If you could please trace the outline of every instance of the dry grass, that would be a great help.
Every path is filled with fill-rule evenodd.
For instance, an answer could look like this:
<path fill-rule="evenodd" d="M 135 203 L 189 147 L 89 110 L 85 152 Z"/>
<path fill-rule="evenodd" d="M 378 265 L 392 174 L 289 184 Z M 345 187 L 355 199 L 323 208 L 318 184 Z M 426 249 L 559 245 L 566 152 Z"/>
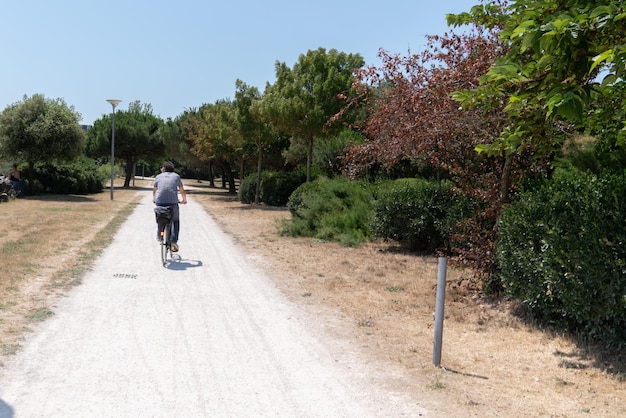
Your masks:
<path fill-rule="evenodd" d="M 291 217 L 286 209 L 243 205 L 220 189 L 211 189 L 201 184 L 191 183 L 198 189 L 192 194 L 235 240 L 273 279 L 277 285 L 291 300 L 307 309 L 323 323 L 330 334 L 350 341 L 365 353 L 364 362 L 381 361 L 387 374 L 399 370 L 410 375 L 410 381 L 399 380 L 399 385 L 413 392 L 435 416 L 468 417 L 622 417 L 626 406 L 626 363 L 623 354 L 618 356 L 533 326 L 514 315 L 516 305 L 506 301 L 487 299 L 470 290 L 472 283 L 461 270 L 450 267 L 448 271 L 442 357 L 442 368 L 432 365 L 437 267 L 437 259 L 411 255 L 385 243 L 373 243 L 355 249 L 309 239 L 278 237 L 279 220 Z"/>
<path fill-rule="evenodd" d="M 54 299 L 65 292 L 66 288 L 80 283 L 82 275 L 102 249 L 108 245 L 116 229 L 135 206 L 137 189 L 115 190 L 115 200 L 111 202 L 109 193 L 85 196 L 37 196 L 14 200 L 0 205 L 5 221 L 3 243 L 0 247 L 0 258 L 2 265 L 0 272 L 0 365 L 4 355 L 14 354 L 19 348 L 20 343 L 32 322 L 44 320 L 54 313 L 48 309 Z"/>
<path fill-rule="evenodd" d="M 437 266 L 436 259 L 417 257 L 381 243 L 372 243 L 356 249 L 308 239 L 279 237 L 278 220 L 290 217 L 285 209 L 243 205 L 223 190 L 208 188 L 205 184 L 188 182 L 192 197 L 203 204 L 248 256 L 262 267 L 287 297 L 312 313 L 332 336 L 351 342 L 364 355 L 363 362 L 377 365 L 383 374 L 400 372 L 409 376 L 409 380 L 397 379 L 403 389 L 412 391 L 433 416 L 520 417 L 622 417 L 626 403 L 624 354 L 608 353 L 534 327 L 512 314 L 515 306 L 507 302 L 487 300 L 469 291 L 462 270 L 449 269 L 446 299 L 442 367 L 432 366 L 433 335 Z M 108 244 L 116 227 L 136 203 L 135 190 L 116 190 L 116 199 L 111 203 L 108 193 L 85 197 L 31 198 L 0 204 L 8 223 L 0 252 L 4 266 L 0 274 L 0 357 L 15 353 L 31 321 L 43 320 L 52 313 L 49 309 L 54 298 L 63 293 L 67 286 L 75 285 L 103 246 Z M 51 246 L 56 241 L 64 245 Z"/>

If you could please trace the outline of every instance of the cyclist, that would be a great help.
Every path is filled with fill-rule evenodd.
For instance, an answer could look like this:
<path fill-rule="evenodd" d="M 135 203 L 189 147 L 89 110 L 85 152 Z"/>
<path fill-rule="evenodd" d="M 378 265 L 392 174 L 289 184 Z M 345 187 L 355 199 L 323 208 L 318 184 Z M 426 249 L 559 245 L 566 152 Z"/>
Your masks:
<path fill-rule="evenodd" d="M 168 161 L 163 164 L 161 168 L 161 173 L 155 177 L 153 191 L 153 202 L 158 206 L 166 206 L 171 208 L 172 212 L 172 235 L 171 239 L 173 252 L 177 252 L 179 248 L 177 243 L 180 229 L 179 212 L 179 203 L 186 204 L 187 203 L 186 194 L 182 181 L 179 175 L 174 172 L 174 164 Z M 179 191 L 181 196 L 180 203 L 178 197 Z M 157 239 L 161 238 L 157 235 Z"/>

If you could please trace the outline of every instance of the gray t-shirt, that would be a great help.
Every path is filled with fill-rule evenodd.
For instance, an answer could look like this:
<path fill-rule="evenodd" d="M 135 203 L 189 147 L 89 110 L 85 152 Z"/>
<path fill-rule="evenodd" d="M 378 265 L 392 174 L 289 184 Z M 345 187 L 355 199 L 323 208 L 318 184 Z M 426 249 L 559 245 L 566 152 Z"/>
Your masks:
<path fill-rule="evenodd" d="M 182 180 L 178 174 L 174 172 L 162 172 L 155 177 L 154 186 L 157 188 L 154 201 L 156 205 L 167 205 L 176 204 L 179 202 L 178 197 L 178 188 L 183 186 Z"/>

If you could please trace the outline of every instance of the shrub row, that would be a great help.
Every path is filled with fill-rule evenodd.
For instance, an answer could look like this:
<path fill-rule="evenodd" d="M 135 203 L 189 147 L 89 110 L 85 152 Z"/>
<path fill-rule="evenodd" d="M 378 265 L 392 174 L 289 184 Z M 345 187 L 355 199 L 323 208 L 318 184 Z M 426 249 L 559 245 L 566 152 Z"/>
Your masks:
<path fill-rule="evenodd" d="M 572 171 L 557 171 L 552 180 L 542 182 L 534 190 L 525 192 L 515 204 L 505 210 L 499 222 L 499 236 L 496 246 L 496 258 L 501 270 L 501 280 L 507 292 L 520 301 L 535 318 L 551 323 L 561 329 L 578 332 L 590 339 L 603 341 L 624 346 L 626 340 L 626 177 L 613 175 L 603 177 Z"/>
<path fill-rule="evenodd" d="M 414 249 L 433 251 L 446 245 L 453 225 L 458 221 L 464 212 L 466 201 L 455 196 L 448 183 L 441 184 L 424 180 L 409 179 L 392 181 L 375 184 L 348 180 L 342 176 L 331 180 L 323 178 L 311 183 L 306 183 L 299 187 L 289 198 L 288 207 L 292 215 L 292 220 L 284 225 L 284 233 L 295 236 L 311 236 L 319 239 L 338 241 L 344 245 L 356 245 L 373 238 L 390 239 L 408 243 Z"/>
<path fill-rule="evenodd" d="M 95 162 L 91 159 L 86 157 L 80 157 L 68 163 L 53 164 L 49 162 L 43 163 L 37 163 L 34 168 L 33 178 L 34 177 L 35 192 L 40 193 L 71 194 L 82 194 L 97 193 L 102 191 L 105 179 Z"/>

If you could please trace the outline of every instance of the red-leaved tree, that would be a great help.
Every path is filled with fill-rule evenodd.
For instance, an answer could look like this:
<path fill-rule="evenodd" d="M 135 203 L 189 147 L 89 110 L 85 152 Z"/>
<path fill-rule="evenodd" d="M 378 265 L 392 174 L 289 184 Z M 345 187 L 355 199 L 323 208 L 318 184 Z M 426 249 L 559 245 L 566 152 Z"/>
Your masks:
<path fill-rule="evenodd" d="M 392 171 L 395 166 L 405 162 L 425 161 L 440 177 L 452 180 L 459 192 L 472 198 L 476 203 L 473 216 L 463 222 L 454 238 L 454 252 L 459 260 L 475 268 L 483 277 L 493 272 L 495 267 L 492 255 L 496 231 L 496 221 L 517 181 L 533 162 L 527 157 L 532 151 L 516 155 L 503 152 L 500 156 L 488 156 L 475 151 L 478 146 L 494 142 L 510 122 L 503 110 L 505 98 L 493 97 L 501 104 L 486 110 L 480 109 L 464 110 L 451 97 L 452 93 L 477 87 L 480 79 L 488 70 L 496 58 L 502 55 L 506 46 L 499 43 L 496 31 L 476 27 L 462 34 L 448 33 L 442 36 L 430 36 L 426 51 L 404 57 L 381 50 L 379 55 L 383 63 L 381 67 L 371 66 L 360 70 L 355 87 L 358 94 L 348 99 L 347 107 L 360 106 L 366 108 L 368 116 L 360 128 L 367 138 L 365 142 L 351 148 L 346 157 L 348 175 L 354 178 L 369 175 L 374 170 Z"/>

